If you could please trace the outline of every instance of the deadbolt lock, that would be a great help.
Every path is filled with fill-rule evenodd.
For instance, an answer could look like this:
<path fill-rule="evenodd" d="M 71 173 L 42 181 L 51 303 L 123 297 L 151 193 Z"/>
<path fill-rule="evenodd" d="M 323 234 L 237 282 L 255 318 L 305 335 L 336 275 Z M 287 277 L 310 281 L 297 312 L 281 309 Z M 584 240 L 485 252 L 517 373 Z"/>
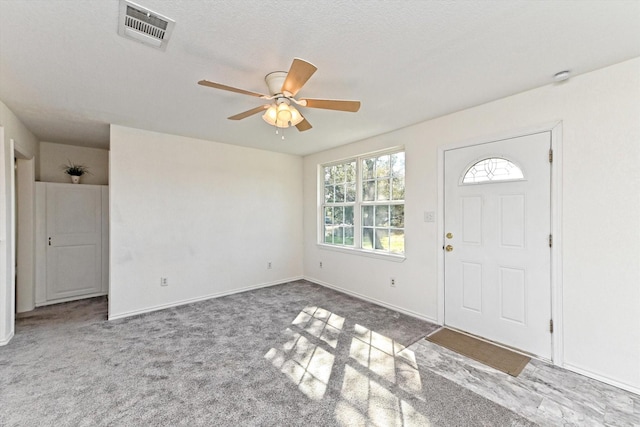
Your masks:
<path fill-rule="evenodd" d="M 453 246 L 449 245 L 448 244 L 445 248 L 446 251 L 449 252 L 453 251 Z"/>
<path fill-rule="evenodd" d="M 446 234 L 446 238 L 448 239 L 452 239 L 453 238 L 453 234 L 449 232 L 449 233 Z"/>

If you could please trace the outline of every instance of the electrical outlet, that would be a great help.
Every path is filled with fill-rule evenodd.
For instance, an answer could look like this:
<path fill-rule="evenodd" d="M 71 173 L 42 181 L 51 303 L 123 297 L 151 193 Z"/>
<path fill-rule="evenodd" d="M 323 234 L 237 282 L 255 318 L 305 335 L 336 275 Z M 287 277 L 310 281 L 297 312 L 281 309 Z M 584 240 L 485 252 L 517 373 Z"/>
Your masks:
<path fill-rule="evenodd" d="M 272 263 L 270 260 L 267 264 L 267 269 L 272 269 Z"/>
<path fill-rule="evenodd" d="M 168 278 L 166 277 L 161 277 L 160 284 L 162 286 L 168 286 Z"/>
<path fill-rule="evenodd" d="M 392 287 L 396 287 L 396 279 L 393 277 L 391 277 L 390 280 L 390 286 Z"/>
<path fill-rule="evenodd" d="M 321 260 L 319 263 L 319 268 L 323 269 L 321 268 L 323 268 L 323 263 Z"/>
<path fill-rule="evenodd" d="M 427 212 L 424 212 L 424 222 L 435 222 L 435 212 L 431 211 Z"/>

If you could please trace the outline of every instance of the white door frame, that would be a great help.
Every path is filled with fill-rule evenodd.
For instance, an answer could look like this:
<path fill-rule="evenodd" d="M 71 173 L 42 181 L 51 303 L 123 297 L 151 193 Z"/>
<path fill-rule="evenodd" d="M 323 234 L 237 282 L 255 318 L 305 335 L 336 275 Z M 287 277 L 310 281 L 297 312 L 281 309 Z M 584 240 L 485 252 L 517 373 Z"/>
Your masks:
<path fill-rule="evenodd" d="M 445 243 L 444 232 L 444 157 L 445 151 L 529 135 L 544 132 L 550 132 L 553 151 L 553 161 L 551 165 L 551 232 L 553 236 L 553 245 L 551 249 L 551 312 L 554 328 L 552 336 L 552 361 L 554 365 L 563 366 L 564 362 L 563 350 L 562 283 L 562 160 L 562 121 L 558 121 L 486 137 L 442 145 L 438 149 L 438 219 L 437 223 L 438 247 L 438 311 L 437 320 L 440 325 L 444 325 L 445 304 L 444 295 L 445 286 L 444 277 L 444 253 L 442 249 Z"/>
<path fill-rule="evenodd" d="M 0 223 L 0 291 L 0 322 L 0 346 L 8 344 L 15 332 L 16 285 L 22 286 L 23 296 L 29 301 L 33 299 L 33 289 L 34 249 L 33 232 L 34 215 L 33 206 L 35 186 L 35 153 L 31 153 L 11 138 L 4 138 L 4 128 L 0 126 L 0 170 L 2 186 L 0 190 L 0 212 L 3 219 Z M 21 218 L 20 231 L 17 231 L 15 214 L 16 192 L 19 192 L 18 199 L 21 204 L 19 213 Z M 19 178 L 16 182 L 14 173 L 15 157 L 22 166 L 22 170 L 18 169 Z M 16 282 L 15 275 L 16 256 L 17 257 L 19 274 Z M 10 223 L 6 224 L 5 213 L 10 219 Z M 18 241 L 19 254 L 16 250 L 16 241 Z"/>
<path fill-rule="evenodd" d="M 4 128 L 0 126 L 0 346 L 8 344 L 14 334 L 15 310 L 15 289 L 14 285 L 15 275 L 15 226 L 14 209 L 15 199 L 14 166 L 14 139 L 5 139 Z"/>
<path fill-rule="evenodd" d="M 16 258 L 17 263 L 16 298 L 16 313 L 31 311 L 35 308 L 35 194 L 35 158 L 24 153 L 16 145 L 15 150 L 17 159 L 16 166 L 16 190 L 17 198 L 16 202 L 18 215 L 15 232 L 17 245 Z"/>

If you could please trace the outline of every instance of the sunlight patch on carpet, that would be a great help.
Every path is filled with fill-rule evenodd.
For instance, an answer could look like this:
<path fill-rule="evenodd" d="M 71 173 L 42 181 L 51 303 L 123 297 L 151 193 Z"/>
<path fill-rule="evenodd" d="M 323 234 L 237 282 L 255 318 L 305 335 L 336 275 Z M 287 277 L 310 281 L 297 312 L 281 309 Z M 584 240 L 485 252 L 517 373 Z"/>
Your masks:
<path fill-rule="evenodd" d="M 272 348 L 263 356 L 297 385 L 299 390 L 310 399 L 319 401 L 327 394 L 332 372 L 341 372 L 340 400 L 335 409 L 336 420 L 340 425 L 369 424 L 375 420 L 375 425 L 410 425 L 429 426 L 429 420 L 397 392 L 416 394 L 419 402 L 425 399 L 420 395 L 423 386 L 414 353 L 403 345 L 388 337 L 356 323 L 348 332 L 344 330 L 345 318 L 320 307 L 310 306 L 302 310 L 283 333 L 287 339 L 280 348 Z M 348 351 L 347 360 L 337 358 L 337 354 Z M 338 344 L 341 336 L 343 340 L 339 349 Z"/>

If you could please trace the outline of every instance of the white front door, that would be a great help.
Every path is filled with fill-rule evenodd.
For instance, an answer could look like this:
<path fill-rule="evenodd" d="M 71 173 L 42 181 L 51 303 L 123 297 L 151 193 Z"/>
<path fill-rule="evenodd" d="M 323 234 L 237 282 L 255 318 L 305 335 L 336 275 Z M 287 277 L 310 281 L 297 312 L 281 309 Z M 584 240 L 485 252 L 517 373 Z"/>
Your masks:
<path fill-rule="evenodd" d="M 444 151 L 445 182 L 445 325 L 551 360 L 550 320 L 551 316 L 550 250 L 551 214 L 550 198 L 551 172 L 548 152 L 551 147 L 550 131 L 526 136 Z"/>
<path fill-rule="evenodd" d="M 47 279 L 46 294 L 47 300 L 53 300 L 97 293 L 101 291 L 102 285 L 101 270 L 102 266 L 101 191 L 100 186 L 63 184 L 47 184 L 46 203 L 47 255 Z"/>

